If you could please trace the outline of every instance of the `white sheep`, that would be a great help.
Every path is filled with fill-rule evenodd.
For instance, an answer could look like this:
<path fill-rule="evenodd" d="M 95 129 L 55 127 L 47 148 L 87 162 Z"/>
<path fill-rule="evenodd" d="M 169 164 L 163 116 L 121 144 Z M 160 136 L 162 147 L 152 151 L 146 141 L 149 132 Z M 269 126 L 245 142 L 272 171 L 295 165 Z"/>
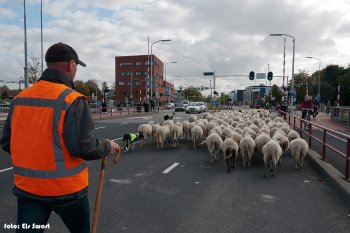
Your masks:
<path fill-rule="evenodd" d="M 303 164 L 303 161 L 307 154 L 309 148 L 308 144 L 305 140 L 301 138 L 299 138 L 292 140 L 290 143 L 290 148 L 291 154 L 295 161 L 295 166 L 296 170 L 301 169 Z"/>
<path fill-rule="evenodd" d="M 279 144 L 275 140 L 271 139 L 268 143 L 264 145 L 262 149 L 263 157 L 265 172 L 264 177 L 268 176 L 267 175 L 267 168 L 269 162 L 270 166 L 270 167 L 272 171 L 272 175 L 275 176 L 277 162 L 279 161 L 282 155 L 282 150 Z"/>
<path fill-rule="evenodd" d="M 255 142 L 253 138 L 249 136 L 247 136 L 242 139 L 239 144 L 239 149 L 242 156 L 243 163 L 243 167 L 249 167 L 252 156 L 254 152 L 255 146 Z"/>
<path fill-rule="evenodd" d="M 190 115 L 189 120 L 190 123 L 193 122 L 197 121 L 197 116 L 193 115 Z"/>
<path fill-rule="evenodd" d="M 217 155 L 218 155 L 220 151 L 221 145 L 223 142 L 221 137 L 216 133 L 212 133 L 207 137 L 205 141 L 209 152 L 211 157 L 211 161 L 213 164 L 214 160 L 217 160 Z"/>
<path fill-rule="evenodd" d="M 236 159 L 238 154 L 238 150 L 239 148 L 237 143 L 231 138 L 227 138 L 221 145 L 220 148 L 223 153 L 224 159 L 225 161 L 226 159 L 227 166 L 227 170 L 229 174 L 230 172 L 230 170 L 234 169 L 234 162 Z"/>
<path fill-rule="evenodd" d="M 173 148 L 177 148 L 179 146 L 179 142 L 181 138 L 183 135 L 182 124 L 181 126 L 176 124 L 172 126 L 170 132 L 170 136 L 173 141 Z"/>
<path fill-rule="evenodd" d="M 289 139 L 283 134 L 279 132 L 276 132 L 272 138 L 276 140 L 279 144 L 280 145 L 283 152 L 283 153 L 286 152 L 289 146 Z"/>
<path fill-rule="evenodd" d="M 262 150 L 263 146 L 271 140 L 271 137 L 265 133 L 263 133 L 259 134 L 255 139 L 255 142 L 256 148 L 259 154 L 262 155 Z"/>
<path fill-rule="evenodd" d="M 198 125 L 194 126 L 191 130 L 191 137 L 193 144 L 195 150 L 196 148 L 196 144 L 197 144 L 201 141 L 203 134 L 203 130 L 201 126 Z"/>
<path fill-rule="evenodd" d="M 148 138 L 146 137 L 151 137 L 152 135 L 152 125 L 148 124 L 143 124 L 139 125 L 138 129 L 138 133 L 142 133 L 144 137 L 141 139 L 140 140 L 141 144 L 141 148 L 143 147 L 144 141 Z"/>
<path fill-rule="evenodd" d="M 164 145 L 169 137 L 170 133 L 170 126 L 166 125 L 167 126 L 161 126 L 156 129 L 156 137 L 157 149 L 163 149 Z"/>
<path fill-rule="evenodd" d="M 300 136 L 298 132 L 292 129 L 291 129 L 287 136 L 290 142 L 295 139 L 300 138 Z"/>

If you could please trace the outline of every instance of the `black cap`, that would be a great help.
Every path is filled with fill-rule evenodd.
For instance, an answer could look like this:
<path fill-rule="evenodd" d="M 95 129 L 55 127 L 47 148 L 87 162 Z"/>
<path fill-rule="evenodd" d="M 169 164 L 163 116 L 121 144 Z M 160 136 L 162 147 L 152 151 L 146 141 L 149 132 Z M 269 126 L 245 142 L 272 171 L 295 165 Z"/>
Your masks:
<path fill-rule="evenodd" d="M 74 60 L 77 64 L 79 64 L 84 67 L 86 67 L 86 64 L 80 60 L 76 52 L 73 48 L 66 44 L 59 42 L 60 43 L 53 44 L 47 51 L 45 57 L 45 61 L 48 62 L 58 62 Z"/>

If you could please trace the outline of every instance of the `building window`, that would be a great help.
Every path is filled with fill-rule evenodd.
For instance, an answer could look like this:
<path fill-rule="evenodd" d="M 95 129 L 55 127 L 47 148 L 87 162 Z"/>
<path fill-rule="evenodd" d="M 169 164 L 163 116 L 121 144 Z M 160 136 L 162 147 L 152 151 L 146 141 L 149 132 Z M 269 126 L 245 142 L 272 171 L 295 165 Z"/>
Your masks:
<path fill-rule="evenodd" d="M 140 66 L 138 65 L 142 65 L 142 62 L 138 61 L 134 63 L 136 64 L 134 65 Z"/>
<path fill-rule="evenodd" d="M 126 84 L 123 82 L 118 82 L 119 87 L 120 86 L 124 86 Z"/>
<path fill-rule="evenodd" d="M 142 72 L 140 71 L 138 71 L 134 74 L 138 75 L 142 75 Z"/>
<path fill-rule="evenodd" d="M 136 86 L 139 86 L 140 84 L 139 80 L 138 82 L 137 80 L 135 83 Z"/>

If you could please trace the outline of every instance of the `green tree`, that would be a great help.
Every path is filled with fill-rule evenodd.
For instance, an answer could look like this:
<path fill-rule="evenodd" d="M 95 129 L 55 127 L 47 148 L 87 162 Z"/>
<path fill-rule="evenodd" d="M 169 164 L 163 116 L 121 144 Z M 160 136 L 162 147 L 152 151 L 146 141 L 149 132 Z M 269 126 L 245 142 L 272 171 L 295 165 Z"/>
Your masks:
<path fill-rule="evenodd" d="M 85 84 L 86 86 L 89 90 L 91 94 L 91 96 L 93 92 L 95 96 L 96 94 L 96 89 L 97 91 L 97 95 L 98 99 L 101 99 L 102 95 L 102 93 L 100 89 L 99 88 L 98 84 L 96 80 L 90 80 L 92 79 L 88 80 Z"/>
<path fill-rule="evenodd" d="M 195 88 L 188 88 L 183 91 L 183 96 L 184 94 L 185 98 L 191 101 L 202 101 L 203 99 L 201 92 L 199 91 Z"/>
<path fill-rule="evenodd" d="M 308 73 L 304 70 L 299 70 L 299 73 L 295 74 L 294 79 L 294 85 L 296 92 L 296 102 L 299 103 L 303 100 L 306 94 L 306 82 L 310 83 L 311 84 Z M 309 94 L 310 96 L 310 93 Z"/>
<path fill-rule="evenodd" d="M 86 96 L 91 96 L 91 93 L 89 87 L 84 82 L 79 80 L 75 80 L 74 82 L 75 90 L 82 94 Z"/>
<path fill-rule="evenodd" d="M 280 103 L 281 105 L 282 99 L 282 92 L 277 85 L 273 85 L 271 88 L 271 94 L 273 98 L 274 96 L 274 103 Z M 270 97 L 270 95 L 268 95 L 266 99 L 266 102 L 271 102 Z"/>
<path fill-rule="evenodd" d="M 7 100 L 9 98 L 9 94 L 10 90 L 6 85 L 2 85 L 4 86 L 0 87 L 0 96 L 2 100 Z"/>

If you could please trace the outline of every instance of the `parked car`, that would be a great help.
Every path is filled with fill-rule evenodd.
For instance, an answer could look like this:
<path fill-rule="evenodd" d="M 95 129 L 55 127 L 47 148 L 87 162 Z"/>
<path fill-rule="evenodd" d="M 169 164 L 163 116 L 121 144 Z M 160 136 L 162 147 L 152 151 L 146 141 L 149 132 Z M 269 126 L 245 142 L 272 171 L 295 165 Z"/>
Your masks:
<path fill-rule="evenodd" d="M 206 112 L 207 108 L 207 105 L 203 102 L 197 102 L 200 104 L 201 112 Z"/>
<path fill-rule="evenodd" d="M 187 107 L 190 102 L 186 100 L 182 100 L 184 101 L 181 101 L 181 104 L 185 107 Z"/>
<path fill-rule="evenodd" d="M 175 107 L 174 103 L 168 102 L 165 107 L 166 109 L 170 109 Z"/>
<path fill-rule="evenodd" d="M 177 104 L 175 104 L 175 112 L 182 112 L 180 111 L 184 112 L 185 110 L 185 106 L 183 104 L 179 103 Z"/>
<path fill-rule="evenodd" d="M 185 108 L 186 114 L 191 113 L 201 113 L 201 111 L 200 104 L 197 102 L 190 102 L 186 108 L 186 110 Z"/>

